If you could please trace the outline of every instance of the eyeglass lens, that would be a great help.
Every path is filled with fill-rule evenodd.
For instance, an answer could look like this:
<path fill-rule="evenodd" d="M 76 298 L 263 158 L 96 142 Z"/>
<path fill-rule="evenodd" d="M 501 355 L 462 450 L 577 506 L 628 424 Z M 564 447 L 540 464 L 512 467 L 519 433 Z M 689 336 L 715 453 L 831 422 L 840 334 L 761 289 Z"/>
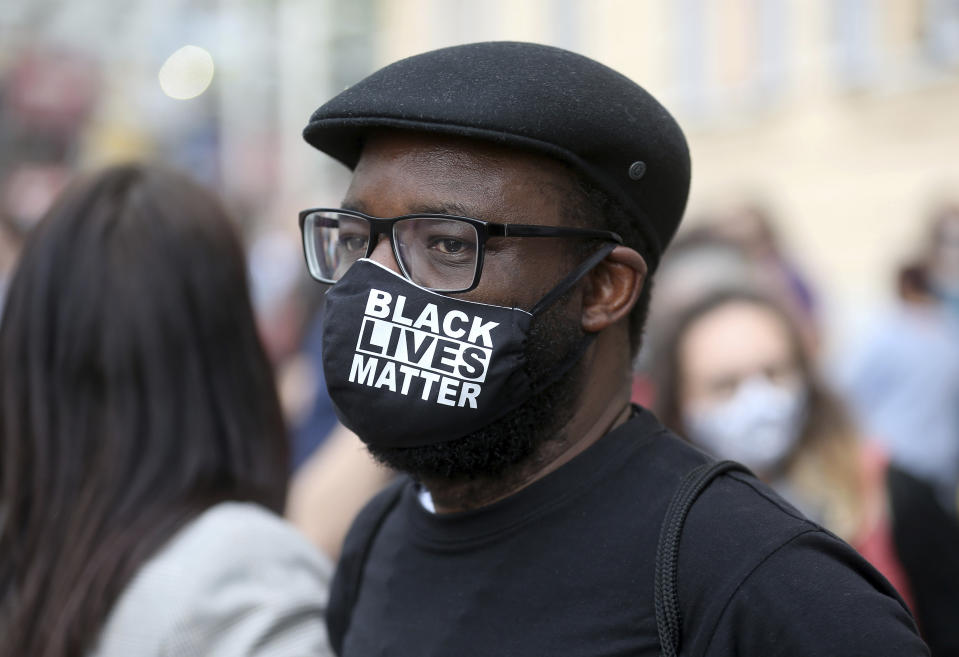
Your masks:
<path fill-rule="evenodd" d="M 332 282 L 339 280 L 354 262 L 366 255 L 370 232 L 369 222 L 364 219 L 343 214 L 314 212 L 308 215 L 304 224 L 304 240 L 308 262 L 313 275 L 323 281 Z"/>
<path fill-rule="evenodd" d="M 393 242 L 400 267 L 412 282 L 435 291 L 454 291 L 466 289 L 472 285 L 477 269 L 479 242 L 478 234 L 474 226 L 466 222 L 449 219 L 420 218 L 398 220 L 393 227 Z M 362 218 L 344 214 L 323 212 L 309 214 L 303 227 L 309 264 L 315 276 L 330 283 L 339 280 L 354 262 L 366 255 L 370 232 L 370 222 Z"/>

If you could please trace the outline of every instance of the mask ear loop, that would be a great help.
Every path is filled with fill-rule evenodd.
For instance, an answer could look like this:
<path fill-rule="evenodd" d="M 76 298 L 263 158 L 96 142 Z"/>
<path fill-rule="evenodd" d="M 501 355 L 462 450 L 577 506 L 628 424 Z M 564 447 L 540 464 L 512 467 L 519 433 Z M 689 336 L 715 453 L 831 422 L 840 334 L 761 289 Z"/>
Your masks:
<path fill-rule="evenodd" d="M 565 375 L 582 357 L 596 337 L 596 333 L 586 333 L 578 344 L 550 374 L 544 381 L 530 391 L 530 397 L 538 395 Z"/>
<path fill-rule="evenodd" d="M 606 244 L 565 277 L 534 306 L 530 312 L 534 316 L 551 305 L 574 286 L 577 282 L 611 253 L 619 244 L 611 242 Z"/>
<path fill-rule="evenodd" d="M 570 289 L 584 276 L 619 245 L 615 243 L 610 243 L 605 245 L 565 277 L 535 305 L 531 312 L 534 316 L 553 303 Z M 576 346 L 541 384 L 531 390 L 530 397 L 539 394 L 566 374 L 581 358 L 596 337 L 596 333 L 586 333 Z"/>

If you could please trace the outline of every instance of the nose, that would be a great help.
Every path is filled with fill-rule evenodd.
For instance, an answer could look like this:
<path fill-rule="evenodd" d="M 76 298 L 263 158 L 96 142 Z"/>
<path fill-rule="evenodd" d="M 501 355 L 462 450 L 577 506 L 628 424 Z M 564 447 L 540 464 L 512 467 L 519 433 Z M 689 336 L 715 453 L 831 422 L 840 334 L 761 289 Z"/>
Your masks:
<path fill-rule="evenodd" d="M 369 259 L 388 268 L 398 274 L 402 273 L 396 262 L 389 237 L 385 235 L 377 235 L 378 241 L 369 257 Z"/>

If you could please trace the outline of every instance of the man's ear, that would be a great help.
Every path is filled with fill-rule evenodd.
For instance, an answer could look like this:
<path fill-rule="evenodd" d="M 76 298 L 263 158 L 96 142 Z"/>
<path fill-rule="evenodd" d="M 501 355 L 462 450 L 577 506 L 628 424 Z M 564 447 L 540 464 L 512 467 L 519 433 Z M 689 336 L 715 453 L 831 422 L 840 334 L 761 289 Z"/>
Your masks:
<path fill-rule="evenodd" d="M 582 307 L 582 329 L 587 332 L 598 332 L 615 323 L 630 313 L 640 295 L 647 273 L 647 264 L 638 252 L 626 246 L 618 246 L 590 272 Z"/>

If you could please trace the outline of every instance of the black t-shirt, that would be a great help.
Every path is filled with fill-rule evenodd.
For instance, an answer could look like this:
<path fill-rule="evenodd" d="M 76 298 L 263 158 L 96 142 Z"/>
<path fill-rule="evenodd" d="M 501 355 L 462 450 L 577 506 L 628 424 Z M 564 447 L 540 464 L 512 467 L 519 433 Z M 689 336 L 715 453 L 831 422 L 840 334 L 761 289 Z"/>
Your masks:
<path fill-rule="evenodd" d="M 368 554 L 342 653 L 345 657 L 642 656 L 659 654 L 654 608 L 655 555 L 661 522 L 669 502 L 683 475 L 709 459 L 667 431 L 648 411 L 639 410 L 635 416 L 558 470 L 504 500 L 471 512 L 435 515 L 421 508 L 414 482 L 407 482 L 395 507 L 383 521 Z M 865 657 L 929 655 L 903 605 L 889 584 L 849 546 L 808 520 L 751 476 L 731 472 L 716 479 L 693 505 L 681 538 L 678 580 L 682 625 L 681 654 L 773 657 L 777 655 Z M 363 548 L 364 510 L 345 541 L 344 560 L 357 559 Z M 343 577 L 336 577 L 331 598 L 331 615 L 349 603 Z"/>

